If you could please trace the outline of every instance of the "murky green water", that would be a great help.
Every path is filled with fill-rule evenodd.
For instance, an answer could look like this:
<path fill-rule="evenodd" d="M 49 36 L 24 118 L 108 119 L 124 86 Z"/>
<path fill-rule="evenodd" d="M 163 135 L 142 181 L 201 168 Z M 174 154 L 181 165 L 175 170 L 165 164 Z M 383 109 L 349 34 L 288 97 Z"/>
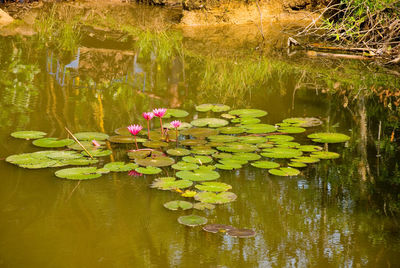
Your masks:
<path fill-rule="evenodd" d="M 204 29 L 176 31 L 176 43 L 168 47 L 155 41 L 137 46 L 108 42 L 100 43 L 83 32 L 81 42 L 71 55 L 43 45 L 36 38 L 0 37 L 0 205 L 0 267 L 354 267 L 400 267 L 399 200 L 398 154 L 396 140 L 390 142 L 391 131 L 396 127 L 397 113 L 384 108 L 382 103 L 362 90 L 385 85 L 389 87 L 399 85 L 399 79 L 364 63 L 305 58 L 301 53 L 288 57 L 286 51 L 272 50 L 260 56 L 252 42 L 227 45 L 225 33 L 233 30 L 221 28 L 212 32 L 212 38 L 204 37 Z M 168 211 L 162 206 L 165 202 L 179 198 L 176 193 L 152 189 L 148 186 L 157 175 L 132 177 L 125 173 L 111 173 L 94 180 L 78 182 L 59 179 L 54 176 L 55 169 L 26 170 L 4 162 L 8 155 L 39 150 L 29 142 L 15 139 L 8 134 L 16 130 L 29 129 L 47 131 L 51 137 L 66 137 L 65 126 L 74 131 L 99 131 L 111 134 L 116 129 L 141 120 L 141 113 L 157 107 L 180 107 L 199 117 L 193 106 L 202 103 L 225 103 L 236 108 L 258 108 L 270 112 L 262 121 L 274 124 L 288 117 L 314 116 L 324 119 L 324 125 L 315 130 L 333 130 L 350 135 L 353 139 L 345 146 L 339 145 L 329 148 L 343 155 L 339 159 L 320 163 L 304 169 L 300 176 L 289 178 L 276 177 L 249 165 L 237 171 L 221 171 L 221 181 L 230 184 L 238 197 L 234 203 L 218 206 L 215 210 L 195 213 L 208 218 L 210 223 L 219 223 L 254 229 L 257 233 L 254 238 L 242 239 L 202 231 L 200 227 L 190 228 L 177 223 L 177 216 L 192 213 Z M 128 161 L 124 152 L 134 146 L 115 146 L 113 156 L 101 158 L 99 165 L 116 160 Z M 376 145 L 378 121 L 382 121 L 382 157 L 377 159 Z M 140 14 L 146 11 L 134 7 Z M 305 142 L 303 134 L 298 139 Z"/>

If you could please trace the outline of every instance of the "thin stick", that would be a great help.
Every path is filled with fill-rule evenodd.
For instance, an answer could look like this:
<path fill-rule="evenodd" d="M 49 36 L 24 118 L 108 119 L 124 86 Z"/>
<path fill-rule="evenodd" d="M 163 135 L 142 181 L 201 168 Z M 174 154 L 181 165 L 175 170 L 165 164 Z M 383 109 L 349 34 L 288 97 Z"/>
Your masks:
<path fill-rule="evenodd" d="M 83 149 L 92 159 L 94 159 L 93 157 L 89 152 L 79 141 L 66 126 L 65 128 L 66 130 L 72 137 Z"/>

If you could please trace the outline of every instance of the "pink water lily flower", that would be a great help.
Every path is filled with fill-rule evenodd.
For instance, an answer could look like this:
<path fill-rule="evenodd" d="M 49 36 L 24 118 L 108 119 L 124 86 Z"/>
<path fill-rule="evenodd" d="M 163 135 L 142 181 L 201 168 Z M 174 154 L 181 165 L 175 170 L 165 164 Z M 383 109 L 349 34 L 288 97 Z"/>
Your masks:
<path fill-rule="evenodd" d="M 129 171 L 128 175 L 131 176 L 137 177 L 138 176 L 142 176 L 143 174 L 138 172 L 134 170 L 130 170 L 132 171 Z"/>
<path fill-rule="evenodd" d="M 182 125 L 181 121 L 177 120 L 175 120 L 170 123 L 175 129 L 176 133 L 176 146 L 178 146 L 178 128 Z"/>
<path fill-rule="evenodd" d="M 127 127 L 130 133 L 134 136 L 136 148 L 138 150 L 137 140 L 136 139 L 136 135 L 141 131 L 143 127 L 140 125 L 131 125 Z"/>
<path fill-rule="evenodd" d="M 167 109 L 163 108 L 156 108 L 158 109 L 154 109 L 153 112 L 155 116 L 160 118 L 161 134 L 163 139 L 164 136 L 162 122 L 162 118 L 165 114 L 167 111 Z"/>
<path fill-rule="evenodd" d="M 100 147 L 101 145 L 94 139 L 91 141 L 94 146 L 96 147 Z"/>
<path fill-rule="evenodd" d="M 148 138 L 150 141 L 150 125 L 149 121 L 154 117 L 154 113 L 152 112 L 146 112 L 142 114 L 144 118 L 147 122 Z"/>

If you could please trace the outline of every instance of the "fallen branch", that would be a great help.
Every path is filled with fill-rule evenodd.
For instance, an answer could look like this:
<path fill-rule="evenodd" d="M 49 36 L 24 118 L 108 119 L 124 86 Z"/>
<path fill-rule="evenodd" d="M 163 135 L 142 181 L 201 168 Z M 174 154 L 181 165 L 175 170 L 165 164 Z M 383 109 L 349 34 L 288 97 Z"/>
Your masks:
<path fill-rule="evenodd" d="M 81 147 L 93 160 L 94 158 L 84 146 L 80 142 L 72 133 L 66 126 L 65 128 L 66 130 L 72 137 Z"/>
<path fill-rule="evenodd" d="M 359 55 L 341 54 L 330 53 L 313 51 L 307 51 L 307 56 L 312 57 L 321 57 L 340 58 L 347 59 L 366 60 L 371 60 L 374 58 L 372 57 L 368 57 Z"/>

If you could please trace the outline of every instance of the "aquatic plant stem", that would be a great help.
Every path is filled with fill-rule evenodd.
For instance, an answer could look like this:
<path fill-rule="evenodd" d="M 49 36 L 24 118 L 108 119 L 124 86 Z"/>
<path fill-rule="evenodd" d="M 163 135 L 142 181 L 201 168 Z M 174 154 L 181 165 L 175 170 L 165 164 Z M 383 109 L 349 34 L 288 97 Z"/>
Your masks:
<path fill-rule="evenodd" d="M 148 138 L 150 141 L 150 127 L 149 120 L 147 120 L 147 124 L 148 134 Z"/>
<path fill-rule="evenodd" d="M 135 143 L 136 146 L 136 150 L 138 150 L 138 146 L 137 142 L 136 135 L 134 135 Z"/>
<path fill-rule="evenodd" d="M 91 158 L 91 159 L 95 159 L 94 158 L 89 152 L 79 141 L 66 126 L 65 128 L 66 130 L 72 137 L 83 149 Z"/>
<path fill-rule="evenodd" d="M 176 132 L 176 147 L 178 147 L 178 128 L 175 128 Z"/>
<path fill-rule="evenodd" d="M 161 134 L 162 136 L 160 137 L 164 138 L 163 127 L 162 123 L 162 119 L 160 116 L 160 122 L 161 130 Z"/>

